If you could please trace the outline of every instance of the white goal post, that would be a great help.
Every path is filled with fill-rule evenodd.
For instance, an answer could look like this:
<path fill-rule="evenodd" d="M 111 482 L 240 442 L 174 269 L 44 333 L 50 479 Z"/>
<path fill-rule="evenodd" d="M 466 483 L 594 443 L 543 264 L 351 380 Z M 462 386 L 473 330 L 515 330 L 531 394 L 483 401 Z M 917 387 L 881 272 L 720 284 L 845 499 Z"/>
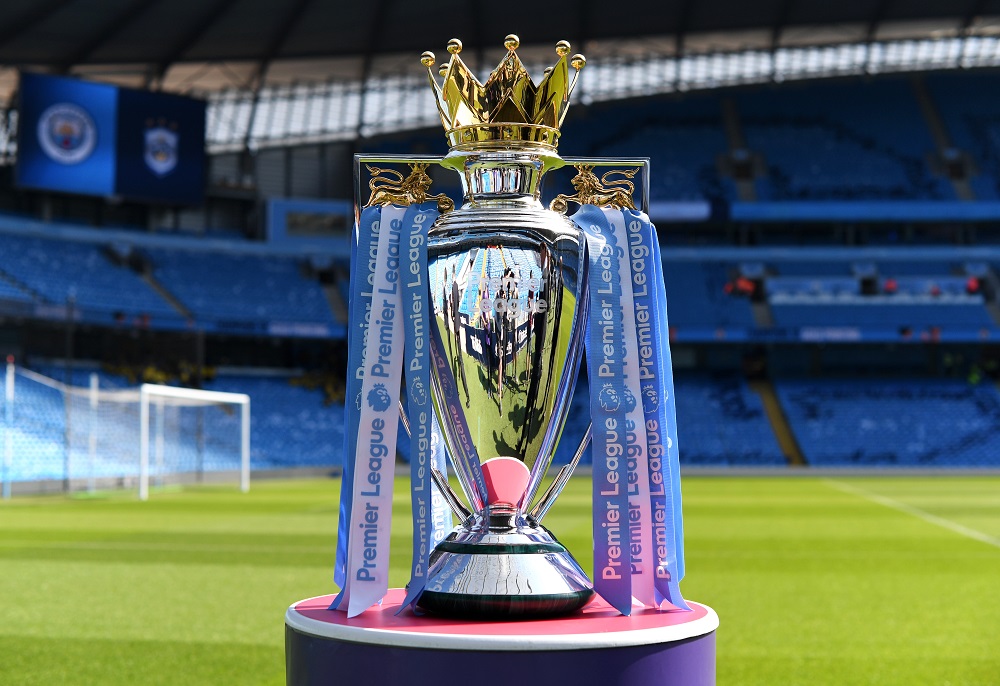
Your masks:
<path fill-rule="evenodd" d="M 245 394 L 192 389 L 152 384 L 143 384 L 139 391 L 140 413 L 140 465 L 139 498 L 144 501 L 148 499 L 151 468 L 151 440 L 152 444 L 152 456 L 157 465 L 162 465 L 164 446 L 164 409 L 168 407 L 187 407 L 235 405 L 240 407 L 240 490 L 246 493 L 249 489 L 250 469 L 250 397 Z M 151 431 L 151 418 L 154 424 Z"/>

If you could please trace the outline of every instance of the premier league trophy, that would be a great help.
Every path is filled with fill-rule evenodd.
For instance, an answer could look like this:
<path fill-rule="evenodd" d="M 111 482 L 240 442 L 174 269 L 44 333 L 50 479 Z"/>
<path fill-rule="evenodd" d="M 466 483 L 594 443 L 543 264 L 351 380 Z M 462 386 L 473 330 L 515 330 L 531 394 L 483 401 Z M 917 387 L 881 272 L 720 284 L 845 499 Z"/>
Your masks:
<path fill-rule="evenodd" d="M 428 264 L 434 315 L 431 337 L 432 385 L 437 418 L 471 512 L 463 508 L 439 471 L 434 479 L 464 521 L 432 553 L 426 587 L 417 605 L 431 612 L 475 617 L 561 614 L 581 608 L 593 595 L 592 584 L 568 551 L 539 522 L 561 487 L 558 483 L 530 510 L 555 452 L 577 377 L 587 319 L 586 238 L 572 221 L 540 204 L 540 187 L 544 173 L 563 164 L 555 149 L 571 91 L 586 60 L 580 54 L 568 59 L 569 44 L 562 40 L 555 48 L 559 59 L 536 88 L 515 53 L 518 38 L 509 35 L 504 43 L 510 52 L 482 86 L 458 56 L 463 45 L 457 39 L 449 42 L 450 63 L 442 67 L 443 87 L 430 75 L 451 149 L 441 164 L 460 172 L 466 204 L 439 217 L 429 230 Z M 426 52 L 421 59 L 430 72 L 436 58 Z"/>
<path fill-rule="evenodd" d="M 648 190 L 648 160 L 575 160 L 574 195 L 557 195 L 547 210 L 539 200 L 544 174 L 566 164 L 557 153 L 559 130 L 585 59 L 562 40 L 555 47 L 557 59 L 536 87 L 516 53 L 519 41 L 512 34 L 504 40 L 508 53 L 483 84 L 461 60 L 462 42 L 452 39 L 437 80 L 433 53 L 422 54 L 451 150 L 444 158 L 355 156 L 360 190 L 362 160 L 366 165 L 370 198 L 358 215 L 352 259 L 344 477 L 335 581 L 343 588 L 331 606 L 355 617 L 382 599 L 387 591 L 397 394 L 403 389 L 407 407 L 398 410 L 409 431 L 414 536 L 411 575 L 404 606 L 436 614 L 477 618 L 519 618 L 566 614 L 585 606 L 596 593 L 623 614 L 630 614 L 633 598 L 645 607 L 659 607 L 664 600 L 686 610 L 677 585 L 683 573 L 679 477 L 663 277 L 654 227 L 633 202 L 633 177 L 642 168 Z M 571 555 L 541 522 L 593 440 L 594 585 Z M 592 425 L 565 439 L 578 446 L 574 459 L 542 488 L 562 434 L 585 348 L 590 372 Z M 465 202 L 458 209 L 447 196 L 429 194 L 431 163 L 459 173 Z M 448 483 L 445 450 L 465 498 L 456 494 Z M 366 163 L 409 163 L 410 175 Z M 597 176 L 595 166 L 624 165 Z M 573 216 L 565 216 L 570 201 L 581 206 Z M 461 522 L 451 531 L 451 513 Z"/>
<path fill-rule="evenodd" d="M 711 686 L 715 681 L 715 612 L 681 597 L 678 583 L 684 574 L 680 486 L 666 302 L 659 245 L 650 218 L 633 204 L 633 177 L 643 170 L 643 208 L 648 207 L 648 160 L 559 158 L 556 147 L 568 100 L 586 60 L 562 40 L 556 46 L 557 60 L 536 87 L 516 54 L 518 38 L 504 40 L 508 53 L 483 84 L 460 59 L 461 41 L 449 41 L 450 60 L 434 73 L 435 56 L 423 54 L 451 150 L 445 157 L 355 155 L 355 172 L 360 199 L 365 167 L 370 197 L 356 213 L 350 287 L 344 466 L 334 580 L 340 592 L 296 602 L 286 613 L 286 672 L 288 684 L 395 683 L 436 686 L 444 663 L 455 674 L 474 673 L 482 684 L 508 684 L 527 675 L 588 683 Z M 590 444 L 594 583 L 542 521 Z M 400 418 L 408 434 L 412 539 L 410 580 L 405 589 L 389 588 L 395 447 Z M 562 435 L 583 355 L 590 387 L 590 425 Z M 573 195 L 556 195 L 546 210 L 539 201 L 542 177 L 566 163 L 574 165 Z M 444 194 L 430 194 L 432 164 L 459 172 L 464 198 L 460 208 Z M 578 447 L 572 460 L 546 481 L 560 438 Z M 460 486 L 456 494 L 448 480 L 448 460 Z M 409 174 L 383 165 L 409 165 Z M 571 201 L 580 208 L 565 216 Z"/>

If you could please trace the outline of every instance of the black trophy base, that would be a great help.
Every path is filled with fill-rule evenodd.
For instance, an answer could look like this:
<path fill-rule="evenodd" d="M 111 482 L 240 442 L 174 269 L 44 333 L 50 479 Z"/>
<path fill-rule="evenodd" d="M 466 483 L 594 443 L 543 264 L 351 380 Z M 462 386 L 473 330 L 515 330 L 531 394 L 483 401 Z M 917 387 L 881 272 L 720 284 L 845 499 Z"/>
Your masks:
<path fill-rule="evenodd" d="M 540 595 L 496 595 L 452 594 L 424 591 L 418 604 L 421 609 L 439 615 L 464 619 L 474 619 L 494 621 L 508 619 L 531 619 L 564 615 L 580 610 L 590 601 L 595 593 L 591 588 L 573 593 Z"/>
<path fill-rule="evenodd" d="M 541 618 L 568 614 L 583 608 L 594 596 L 592 584 L 569 552 L 542 526 L 522 526 L 501 532 L 459 527 L 435 548 L 431 556 L 426 587 L 418 602 L 418 607 L 433 614 L 466 619 L 492 620 Z"/>

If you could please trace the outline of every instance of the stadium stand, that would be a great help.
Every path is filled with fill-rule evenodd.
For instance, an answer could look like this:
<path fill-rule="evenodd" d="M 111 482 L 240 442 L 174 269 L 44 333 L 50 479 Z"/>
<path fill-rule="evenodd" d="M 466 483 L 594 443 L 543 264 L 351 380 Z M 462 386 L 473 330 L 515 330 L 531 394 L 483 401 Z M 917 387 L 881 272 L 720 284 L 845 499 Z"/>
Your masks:
<path fill-rule="evenodd" d="M 727 145 L 718 103 L 715 98 L 693 98 L 689 100 L 662 102 L 634 102 L 627 105 L 605 106 L 586 120 L 573 123 L 572 148 L 568 144 L 565 154 L 584 154 L 597 157 L 650 157 L 655 171 L 651 180 L 650 197 L 659 200 L 684 200 L 721 199 L 724 193 L 718 171 L 718 158 L 726 153 Z"/>
<path fill-rule="evenodd" d="M 992 384 L 971 385 L 959 380 L 919 378 L 881 380 L 859 379 L 784 379 L 776 382 L 779 397 L 795 436 L 809 464 L 816 466 L 907 466 L 912 467 L 997 466 L 1000 455 L 1000 395 Z"/>
<path fill-rule="evenodd" d="M 908 80 L 886 79 L 873 83 L 828 83 L 745 93 L 735 98 L 750 149 L 763 154 L 768 166 L 768 180 L 760 199 L 788 200 L 793 199 L 952 199 L 956 196 L 947 181 L 933 174 L 926 160 L 928 153 L 934 150 L 934 142 L 918 108 L 912 85 Z"/>
<path fill-rule="evenodd" d="M 752 391 L 742 376 L 731 372 L 708 373 L 680 372 L 674 376 L 680 461 L 684 464 L 724 466 L 732 465 L 782 466 L 787 464 L 769 423 L 760 397 Z M 583 435 L 590 420 L 588 385 L 585 379 L 577 386 L 555 460 L 558 465 L 571 461 L 579 437 Z M 589 449 L 581 461 L 591 465 L 592 457 Z"/>
<path fill-rule="evenodd" d="M 75 299 L 76 305 L 82 309 L 104 313 L 119 312 L 129 315 L 145 314 L 156 317 L 162 316 L 176 318 L 179 314 L 132 270 L 127 267 L 116 265 L 109 260 L 103 247 L 97 244 L 73 243 L 51 239 L 22 237 L 9 234 L 2 236 L 3 249 L 0 253 L 0 271 L 31 289 L 36 303 L 64 305 L 71 298 Z"/>
<path fill-rule="evenodd" d="M 196 319 L 215 321 L 261 321 L 288 320 L 334 324 L 329 306 L 318 282 L 301 277 L 299 261 L 288 258 L 158 249 L 147 249 L 154 276 L 192 312 Z"/>
<path fill-rule="evenodd" d="M 967 245 L 880 248 L 873 245 L 897 243 L 910 227 L 864 214 L 906 206 L 915 225 L 930 208 L 946 206 L 964 221 L 1000 216 L 1000 199 L 1000 102 L 991 73 L 921 75 L 926 88 L 909 78 L 890 76 L 864 81 L 811 82 L 593 104 L 570 111 L 562 155 L 651 157 L 651 199 L 669 207 L 692 201 L 712 208 L 688 233 L 725 232 L 724 246 L 685 248 L 671 246 L 673 224 L 660 224 L 673 341 L 698 347 L 695 366 L 675 375 L 681 460 L 690 465 L 786 465 L 760 395 L 747 384 L 735 352 L 723 364 L 704 363 L 705 348 L 720 342 L 757 346 L 775 342 L 797 346 L 791 356 L 807 357 L 812 342 L 939 342 L 987 346 L 1000 336 L 1000 258 L 992 251 Z M 247 335 L 284 343 L 286 337 L 313 337 L 322 343 L 344 339 L 343 303 L 351 301 L 345 247 L 318 256 L 302 247 L 245 240 L 236 232 L 213 232 L 210 239 L 115 230 L 4 213 L 0 218 L 0 312 L 28 321 L 69 322 L 65 307 L 71 297 L 81 322 L 109 327 Z M 1000 454 L 988 430 L 1000 421 L 996 389 L 937 379 L 912 368 L 894 381 L 778 380 L 777 394 L 806 460 L 813 465 L 997 466 Z M 324 405 L 324 393 L 296 384 L 290 375 L 263 376 L 248 373 L 206 381 L 205 388 L 251 394 L 253 469 L 339 465 L 343 437 L 342 404 Z M 61 478 L 63 471 L 65 417 L 54 390 L 24 388 L 28 409 L 15 444 L 37 457 L 32 478 Z M 464 277 L 502 276 L 507 268 L 537 269 L 519 250 L 479 251 Z M 567 463 L 589 420 L 587 388 L 579 385 L 555 460 Z M 927 110 L 935 107 L 954 156 L 968 156 L 972 198 L 958 197 L 951 169 L 941 167 L 942 141 Z M 363 144 L 381 152 L 441 151 L 440 132 L 401 134 L 387 144 L 370 137 Z M 847 239 L 824 237 L 811 224 L 824 222 L 846 235 L 839 222 L 882 222 L 886 230 L 866 236 L 869 247 L 843 247 Z M 761 213 L 747 220 L 739 206 L 810 205 L 809 219 L 780 221 Z M 757 197 L 741 197 L 733 177 L 738 157 Z M 431 292 L 439 298 L 457 262 L 430 274 Z M 459 310 L 468 317 L 476 312 L 476 289 L 466 288 Z M 737 238 L 752 222 L 767 223 L 755 239 Z M 104 373 L 101 387 L 129 386 L 123 377 Z M 88 373 L 77 369 L 74 383 L 85 386 Z M 59 367 L 44 372 L 63 380 Z M 454 189 L 435 177 L 435 188 Z"/>
<path fill-rule="evenodd" d="M 928 89 L 939 111 L 945 127 L 956 150 L 971 156 L 977 165 L 969 181 L 979 200 L 1000 200 L 1000 188 L 997 181 L 1000 177 L 1000 97 L 997 93 L 992 75 L 950 73 L 946 75 L 931 74 L 925 77 Z"/>
<path fill-rule="evenodd" d="M 306 272 L 307 255 L 270 254 L 266 250 L 248 253 L 244 241 L 219 239 L 210 242 L 187 238 L 148 237 L 141 234 L 115 232 L 114 237 L 104 238 L 101 233 L 53 221 L 51 237 L 12 232 L 0 233 L 0 308 L 33 306 L 31 313 L 39 319 L 66 319 L 66 307 L 72 302 L 75 320 L 110 325 L 137 322 L 144 328 L 169 330 L 188 329 L 195 325 L 209 330 L 253 334 L 268 333 L 274 326 L 285 335 L 330 336 L 343 330 L 343 322 L 337 320 L 315 272 Z M 337 288 L 347 302 L 348 286 L 346 279 L 337 280 Z M 17 223 L 15 216 L 1 216 L 0 229 Z M 74 235 L 72 240 L 59 239 L 59 231 Z"/>
<path fill-rule="evenodd" d="M 754 327 L 754 321 L 749 302 L 744 298 L 733 297 L 726 293 L 725 286 L 732 279 L 736 265 L 714 262 L 672 262 L 665 264 L 664 270 L 671 326 L 712 327 Z"/>
<path fill-rule="evenodd" d="M 782 466 L 787 464 L 769 423 L 760 397 L 750 389 L 742 376 L 734 373 L 701 374 L 697 373 L 680 373 L 675 376 L 675 389 L 680 460 L 683 464 L 700 465 L 737 465 Z"/>

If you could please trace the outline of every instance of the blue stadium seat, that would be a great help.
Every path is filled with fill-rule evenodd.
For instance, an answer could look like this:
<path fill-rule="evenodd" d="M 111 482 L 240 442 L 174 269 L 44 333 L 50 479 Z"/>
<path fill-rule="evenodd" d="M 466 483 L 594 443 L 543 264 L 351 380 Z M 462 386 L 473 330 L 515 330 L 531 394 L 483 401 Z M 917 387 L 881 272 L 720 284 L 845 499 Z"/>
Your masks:
<path fill-rule="evenodd" d="M 951 70 L 947 75 L 928 74 L 925 78 L 927 87 L 952 142 L 956 147 L 972 156 L 978 168 L 969 181 L 977 198 L 983 200 L 1000 200 L 1000 103 L 1000 94 L 996 87 L 996 79 L 993 74 L 959 73 Z"/>
<path fill-rule="evenodd" d="M 767 194 L 761 200 L 938 199 L 956 199 L 950 183 L 932 173 L 926 158 L 936 147 L 921 114 L 910 81 L 884 78 L 874 82 L 825 83 L 741 93 L 735 98 L 750 150 L 763 154 L 768 168 Z"/>
<path fill-rule="evenodd" d="M 809 464 L 817 466 L 922 466 L 941 467 L 1000 466 L 1000 394 L 992 384 L 971 385 L 959 380 L 908 378 L 883 380 L 865 379 L 781 380 L 776 383 L 778 395 L 795 436 Z"/>
<path fill-rule="evenodd" d="M 788 464 L 774 435 L 759 396 L 751 390 L 741 375 L 733 373 L 710 374 L 679 372 L 674 376 L 680 461 L 684 464 L 781 466 Z M 577 388 L 555 460 L 558 465 L 570 461 L 578 441 L 590 421 L 589 390 L 584 379 Z M 586 464 L 591 464 L 592 457 L 589 449 L 582 460 Z"/>
<path fill-rule="evenodd" d="M 101 245 L 4 234 L 1 238 L 0 269 L 35 291 L 48 303 L 63 305 L 72 295 L 77 307 L 105 313 L 121 312 L 127 315 L 145 315 L 176 318 L 179 314 L 131 269 L 113 264 L 103 253 Z"/>
<path fill-rule="evenodd" d="M 305 278 L 301 275 L 299 261 L 289 258 L 159 249 L 146 249 L 154 267 L 154 276 L 199 319 L 215 321 L 264 321 L 334 323 L 332 312 L 318 281 Z"/>
<path fill-rule="evenodd" d="M 735 272 L 736 265 L 716 262 L 677 262 L 672 261 L 664 263 L 664 274 L 668 303 L 670 326 L 685 327 L 754 327 L 754 320 L 749 301 L 745 298 L 728 295 L 724 289 L 730 278 L 730 271 Z"/>

